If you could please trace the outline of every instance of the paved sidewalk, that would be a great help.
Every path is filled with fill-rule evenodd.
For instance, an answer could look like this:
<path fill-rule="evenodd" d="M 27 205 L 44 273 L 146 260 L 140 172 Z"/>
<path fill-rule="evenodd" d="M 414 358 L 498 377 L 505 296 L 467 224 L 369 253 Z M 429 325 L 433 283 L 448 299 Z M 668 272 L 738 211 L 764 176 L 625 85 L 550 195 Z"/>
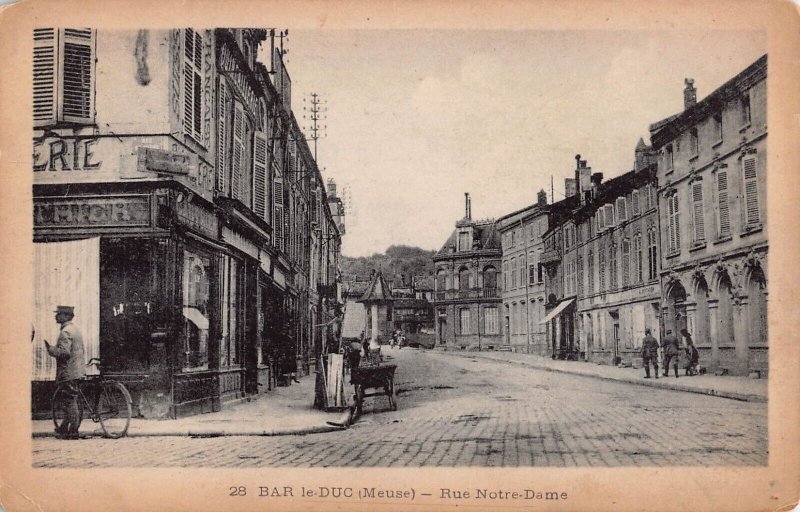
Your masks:
<path fill-rule="evenodd" d="M 224 404 L 221 411 L 177 419 L 155 420 L 132 418 L 128 433 L 128 437 L 157 436 L 184 436 L 207 437 L 230 436 L 265 436 L 298 435 L 342 430 L 349 421 L 348 412 L 328 413 L 313 409 L 315 373 L 288 387 L 279 387 L 251 401 L 234 404 Z M 34 420 L 32 429 L 33 437 L 49 437 L 54 435 L 53 422 L 49 420 Z M 99 423 L 84 419 L 79 430 L 83 436 L 102 436 Z"/>
<path fill-rule="evenodd" d="M 438 353 L 487 359 L 550 371 L 598 378 L 652 387 L 696 393 L 752 402 L 767 402 L 768 386 L 768 379 L 753 379 L 746 377 L 720 376 L 711 375 L 683 376 L 684 369 L 679 370 L 680 377 L 676 379 L 673 372 L 667 377 L 644 379 L 644 368 L 622 368 L 586 362 L 557 360 L 529 354 L 509 352 L 485 352 L 443 351 Z"/>

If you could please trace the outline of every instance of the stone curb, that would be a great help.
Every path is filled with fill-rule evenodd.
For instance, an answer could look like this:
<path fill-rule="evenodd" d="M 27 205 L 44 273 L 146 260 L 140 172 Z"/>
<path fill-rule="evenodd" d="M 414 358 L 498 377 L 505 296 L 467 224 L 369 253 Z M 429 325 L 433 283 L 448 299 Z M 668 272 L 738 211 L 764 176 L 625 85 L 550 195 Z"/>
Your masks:
<path fill-rule="evenodd" d="M 674 383 L 660 382 L 656 379 L 649 380 L 626 377 L 619 377 L 580 372 L 575 370 L 550 367 L 544 364 L 524 361 L 509 360 L 485 356 L 475 352 L 461 353 L 453 351 L 446 352 L 463 357 L 479 357 L 484 360 L 511 364 L 545 370 L 552 372 L 600 379 L 656 388 L 701 394 L 742 401 L 766 403 L 768 401 L 766 396 L 729 391 L 717 390 L 710 388 L 700 388 Z"/>
<path fill-rule="evenodd" d="M 267 430 L 206 430 L 202 429 L 176 430 L 133 432 L 129 431 L 125 437 L 185 437 L 204 438 L 246 436 L 262 437 L 277 436 L 300 435 L 335 432 L 345 430 L 350 426 L 350 411 L 345 411 L 336 422 L 329 422 L 325 425 Z M 40 438 L 55 437 L 55 432 L 50 431 L 46 432 L 32 432 L 32 438 Z M 103 438 L 102 432 L 93 432 L 89 433 L 81 433 L 82 438 L 96 437 Z"/>

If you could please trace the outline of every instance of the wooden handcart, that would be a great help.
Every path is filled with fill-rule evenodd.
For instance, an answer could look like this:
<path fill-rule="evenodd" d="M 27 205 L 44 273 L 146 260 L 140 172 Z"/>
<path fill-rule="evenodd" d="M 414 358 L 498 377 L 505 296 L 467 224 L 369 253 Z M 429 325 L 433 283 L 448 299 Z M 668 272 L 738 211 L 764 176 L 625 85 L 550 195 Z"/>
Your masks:
<path fill-rule="evenodd" d="M 397 366 L 393 364 L 387 364 L 381 363 L 379 364 L 355 367 L 351 369 L 351 382 L 355 388 L 356 414 L 361 415 L 364 398 L 378 396 L 387 396 L 390 404 L 391 410 L 397 410 L 397 406 L 394 391 L 394 374 Z M 366 394 L 367 389 L 375 391 Z"/>

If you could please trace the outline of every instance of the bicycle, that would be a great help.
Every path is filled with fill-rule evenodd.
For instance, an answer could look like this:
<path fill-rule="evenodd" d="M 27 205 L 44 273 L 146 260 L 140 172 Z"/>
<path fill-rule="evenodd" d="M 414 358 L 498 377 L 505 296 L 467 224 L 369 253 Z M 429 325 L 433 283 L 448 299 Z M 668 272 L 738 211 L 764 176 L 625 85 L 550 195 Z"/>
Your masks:
<path fill-rule="evenodd" d="M 132 399 L 126 387 L 121 383 L 113 379 L 99 375 L 95 375 L 82 378 L 77 387 L 78 420 L 80 424 L 84 417 L 84 411 L 88 411 L 88 416 L 94 422 L 100 424 L 105 437 L 115 439 L 125 436 L 129 426 L 132 413 Z M 65 418 L 65 412 L 72 394 L 66 389 L 64 384 L 59 384 L 52 398 L 52 416 L 56 431 L 60 431 Z M 93 358 L 87 363 L 87 367 L 95 365 L 100 369 L 100 359 Z M 84 393 L 84 388 L 88 388 L 88 393 Z"/>

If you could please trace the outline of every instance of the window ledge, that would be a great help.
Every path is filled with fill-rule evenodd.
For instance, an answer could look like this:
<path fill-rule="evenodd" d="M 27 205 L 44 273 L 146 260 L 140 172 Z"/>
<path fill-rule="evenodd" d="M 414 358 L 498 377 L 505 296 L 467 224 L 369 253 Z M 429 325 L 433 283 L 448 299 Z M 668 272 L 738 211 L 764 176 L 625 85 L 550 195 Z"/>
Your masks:
<path fill-rule="evenodd" d="M 751 123 L 747 123 L 739 128 L 739 133 L 743 133 L 744 132 L 751 127 Z"/>
<path fill-rule="evenodd" d="M 733 240 L 731 235 L 725 235 L 727 236 L 719 237 L 713 241 L 713 244 L 719 244 Z"/>
<path fill-rule="evenodd" d="M 692 245 L 689 250 L 691 252 L 697 251 L 706 248 L 707 245 L 705 241 L 701 242 L 697 242 Z"/>
<path fill-rule="evenodd" d="M 680 255 L 680 250 L 675 250 L 677 251 L 668 252 L 670 253 L 665 254 L 665 258 L 669 259 L 674 258 Z"/>
<path fill-rule="evenodd" d="M 674 173 L 674 167 L 666 170 L 665 171 L 665 176 L 668 176 Z"/>
<path fill-rule="evenodd" d="M 711 147 L 713 148 L 717 148 L 719 146 L 723 143 L 723 139 L 719 139 L 719 140 L 713 143 Z"/>
<path fill-rule="evenodd" d="M 696 161 L 699 157 L 699 152 L 698 152 L 689 156 L 689 161 L 692 162 Z"/>
<path fill-rule="evenodd" d="M 744 237 L 756 233 L 763 231 L 763 225 L 759 223 L 760 224 L 752 224 L 744 227 L 739 236 Z"/>

